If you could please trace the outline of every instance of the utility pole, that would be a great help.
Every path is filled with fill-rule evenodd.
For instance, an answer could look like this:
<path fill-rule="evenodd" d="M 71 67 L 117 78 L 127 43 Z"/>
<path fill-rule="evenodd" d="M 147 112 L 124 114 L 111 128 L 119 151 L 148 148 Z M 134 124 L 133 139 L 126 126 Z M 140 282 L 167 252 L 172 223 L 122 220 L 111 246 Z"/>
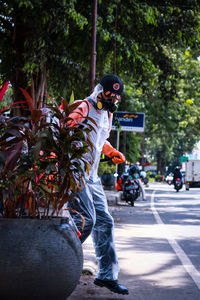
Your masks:
<path fill-rule="evenodd" d="M 93 25 L 92 42 L 92 47 L 91 60 L 90 77 L 90 91 L 91 93 L 94 89 L 95 85 L 96 67 L 96 54 L 97 56 L 96 49 L 96 31 L 97 13 L 97 0 L 94 0 L 93 5 Z"/>
<path fill-rule="evenodd" d="M 117 8 L 118 10 L 118 5 L 115 10 L 115 26 L 114 30 L 115 34 L 114 43 L 114 67 L 113 65 L 114 74 L 118 75 L 117 74 L 117 58 L 116 60 L 117 54 L 117 36 L 116 38 L 117 32 L 117 25 L 118 13 Z"/>
<path fill-rule="evenodd" d="M 144 147 L 145 137 L 144 132 L 142 136 L 141 151 L 142 149 L 141 162 L 142 170 L 144 170 Z"/>

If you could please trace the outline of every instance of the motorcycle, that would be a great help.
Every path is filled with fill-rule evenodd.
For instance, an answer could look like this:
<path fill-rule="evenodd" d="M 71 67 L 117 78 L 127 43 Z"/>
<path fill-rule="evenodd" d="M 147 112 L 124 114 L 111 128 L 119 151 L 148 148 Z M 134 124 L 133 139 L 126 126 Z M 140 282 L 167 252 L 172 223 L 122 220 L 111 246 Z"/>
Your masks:
<path fill-rule="evenodd" d="M 131 204 L 131 206 L 134 206 L 134 203 L 136 199 L 140 196 L 140 187 L 138 183 L 137 179 L 133 179 L 129 174 L 130 173 L 123 173 L 121 177 L 118 177 L 118 179 L 116 184 L 116 188 L 118 191 L 122 191 L 121 196 L 121 200 L 125 200 L 126 202 Z M 113 157 L 109 158 L 110 157 L 106 157 L 102 159 L 100 159 L 100 162 L 104 162 L 111 161 Z"/>
<path fill-rule="evenodd" d="M 171 172 L 170 174 L 166 176 L 165 180 L 170 186 L 173 182 L 173 175 Z"/>
<path fill-rule="evenodd" d="M 170 185 L 171 185 L 173 180 L 172 179 L 168 179 L 166 182 Z"/>
<path fill-rule="evenodd" d="M 180 178 L 176 178 L 175 180 L 174 187 L 177 192 L 182 188 L 182 182 Z"/>
<path fill-rule="evenodd" d="M 137 179 L 133 179 L 130 175 L 122 175 L 123 178 L 124 176 L 124 182 L 122 183 L 122 187 L 121 200 L 125 200 L 126 202 L 131 204 L 131 206 L 134 206 L 134 203 L 136 200 L 140 195 L 140 187 L 137 181 Z M 123 182 L 123 179 L 122 180 Z"/>

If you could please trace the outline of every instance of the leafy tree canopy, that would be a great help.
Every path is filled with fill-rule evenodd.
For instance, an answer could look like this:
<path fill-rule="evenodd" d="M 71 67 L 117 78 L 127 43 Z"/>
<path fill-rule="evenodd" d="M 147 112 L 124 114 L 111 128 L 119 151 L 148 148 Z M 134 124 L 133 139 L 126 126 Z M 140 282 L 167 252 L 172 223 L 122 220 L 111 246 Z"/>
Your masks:
<path fill-rule="evenodd" d="M 198 122 L 199 89 L 197 86 L 198 80 L 200 29 L 200 5 L 198 0 L 168 0 L 164 1 L 146 0 L 114 0 L 110 3 L 99 0 L 98 5 L 97 32 L 97 67 L 96 82 L 106 73 L 117 73 L 125 83 L 126 88 L 120 109 L 136 111 L 142 111 L 146 113 L 146 123 L 145 134 L 147 143 L 156 156 L 156 151 L 169 158 L 174 157 L 178 143 L 181 147 L 181 152 L 190 149 L 199 135 Z M 63 96 L 69 98 L 73 89 L 76 99 L 86 97 L 89 92 L 89 82 L 92 36 L 93 12 L 92 1 L 76 0 L 61 1 L 57 0 L 17 0 L 2 1 L 0 17 L 0 73 L 3 80 L 10 80 L 14 90 L 14 97 L 18 100 L 21 96 L 19 87 L 30 89 L 35 101 L 39 101 L 41 94 L 47 92 L 59 97 Z"/>

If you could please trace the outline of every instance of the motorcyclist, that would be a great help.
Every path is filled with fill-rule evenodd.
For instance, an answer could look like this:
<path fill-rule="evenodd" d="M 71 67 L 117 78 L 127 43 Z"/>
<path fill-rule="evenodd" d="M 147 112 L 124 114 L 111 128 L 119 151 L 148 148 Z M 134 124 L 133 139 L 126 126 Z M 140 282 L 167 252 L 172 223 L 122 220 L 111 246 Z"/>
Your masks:
<path fill-rule="evenodd" d="M 175 186 L 176 179 L 179 178 L 180 178 L 182 184 L 183 182 L 183 178 L 182 174 L 180 170 L 180 167 L 178 166 L 176 166 L 173 177 L 173 182 Z"/>
<path fill-rule="evenodd" d="M 137 164 L 134 164 L 133 166 L 132 164 L 128 170 L 128 172 L 132 177 L 132 178 L 136 179 L 138 184 L 140 187 L 142 194 L 142 200 L 145 201 L 146 201 L 146 194 L 142 183 L 140 179 L 140 172 L 139 168 Z"/>
<path fill-rule="evenodd" d="M 93 242 L 98 263 L 98 273 L 94 283 L 99 286 L 107 288 L 116 293 L 123 294 L 128 294 L 127 288 L 118 283 L 118 277 L 119 267 L 118 260 L 115 248 L 113 232 L 114 228 L 114 224 L 113 219 L 108 210 L 107 200 L 99 177 L 97 173 L 101 154 L 102 153 L 110 157 L 115 164 L 119 164 L 125 162 L 125 158 L 123 154 L 115 149 L 111 145 L 107 140 L 111 129 L 113 113 L 117 107 L 117 103 L 121 98 L 121 94 L 123 90 L 123 84 L 119 77 L 115 75 L 106 75 L 101 79 L 100 83 L 96 85 L 92 94 L 83 101 L 80 101 L 80 104 L 70 116 L 73 120 L 71 122 L 71 126 L 76 126 L 87 116 L 91 117 L 96 122 L 97 126 L 90 134 L 90 138 L 94 146 L 93 153 L 93 163 L 89 171 L 89 175 L 85 174 L 86 183 L 82 190 L 77 192 L 73 199 L 68 202 L 68 207 L 78 211 L 84 217 L 85 221 L 84 231 L 82 228 L 82 221 L 77 213 L 70 212 L 74 220 L 76 225 L 81 233 L 81 243 L 88 237 L 92 231 Z M 90 156 L 87 160 L 91 160 Z M 90 120 L 88 120 L 93 126 Z"/>
<path fill-rule="evenodd" d="M 116 190 L 118 191 L 122 191 L 123 189 L 124 182 L 128 179 L 129 175 L 129 173 L 127 172 L 129 168 L 130 164 L 130 162 L 126 161 L 125 165 L 125 169 L 121 176 L 118 176 L 116 184 Z"/>

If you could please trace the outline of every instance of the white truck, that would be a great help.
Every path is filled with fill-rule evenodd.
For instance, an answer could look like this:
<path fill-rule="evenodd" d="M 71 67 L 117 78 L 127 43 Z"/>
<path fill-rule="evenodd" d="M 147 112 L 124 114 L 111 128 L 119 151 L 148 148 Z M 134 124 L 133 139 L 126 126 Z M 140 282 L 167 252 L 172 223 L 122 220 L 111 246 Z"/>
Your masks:
<path fill-rule="evenodd" d="M 200 160 L 188 160 L 185 164 L 185 184 L 186 190 L 189 190 L 190 187 L 200 187 Z"/>

